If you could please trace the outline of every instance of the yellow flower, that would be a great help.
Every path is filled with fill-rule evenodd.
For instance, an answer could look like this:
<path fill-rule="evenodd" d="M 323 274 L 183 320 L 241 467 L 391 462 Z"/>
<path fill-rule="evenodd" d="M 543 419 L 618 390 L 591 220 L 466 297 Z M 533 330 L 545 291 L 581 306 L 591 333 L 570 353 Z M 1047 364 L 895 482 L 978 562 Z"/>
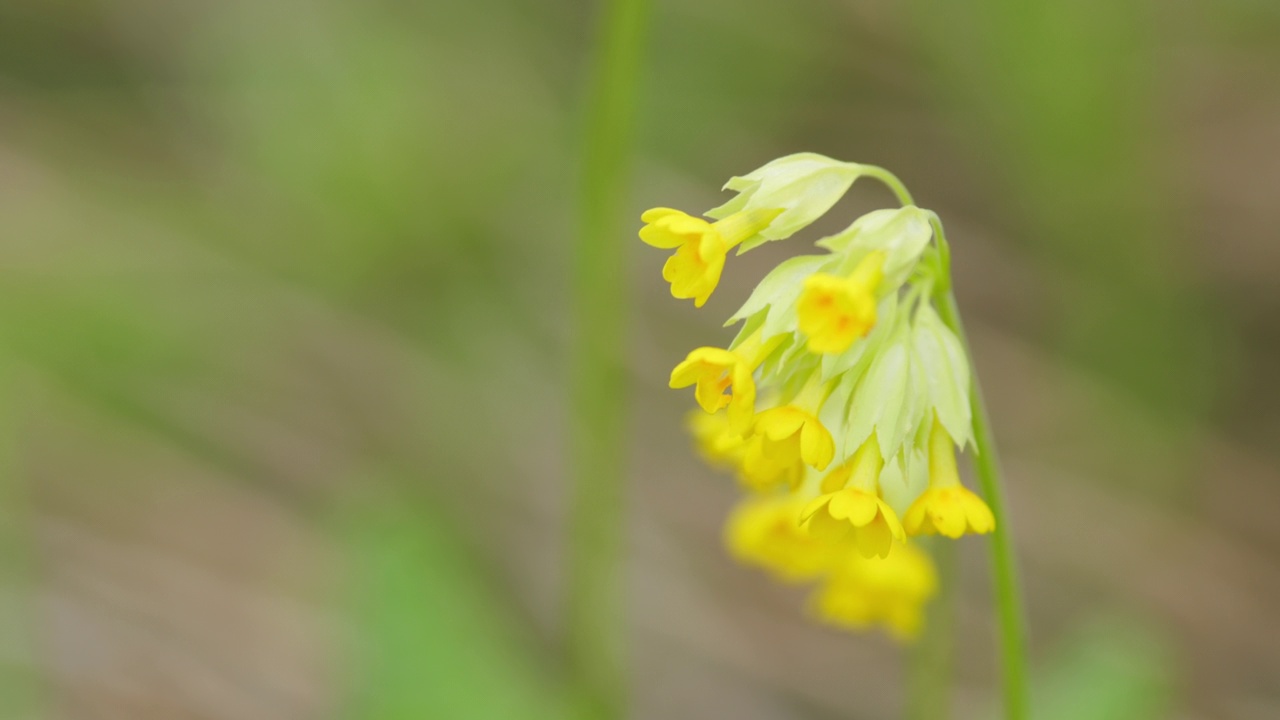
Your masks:
<path fill-rule="evenodd" d="M 756 415 L 743 462 L 743 478 L 746 484 L 761 490 L 786 483 L 794 490 L 803 478 L 805 465 L 822 471 L 832 462 L 835 452 L 834 440 L 817 415 L 827 395 L 827 388 L 820 380 L 819 373 L 814 373 L 806 385 L 790 404 L 766 410 Z"/>
<path fill-rule="evenodd" d="M 708 413 L 714 413 L 727 406 L 729 418 L 735 431 L 742 434 L 749 429 L 754 411 L 756 392 L 753 376 L 754 370 L 785 338 L 780 335 L 763 343 L 758 329 L 733 351 L 709 347 L 695 349 L 672 371 L 669 383 L 671 388 L 682 388 L 695 385 L 695 396 L 699 405 Z"/>
<path fill-rule="evenodd" d="M 805 473 L 805 464 L 801 458 L 782 443 L 778 443 L 761 434 L 753 434 L 747 438 L 739 478 L 743 485 L 760 492 L 766 492 L 781 486 L 785 486 L 793 490 L 801 486 Z"/>
<path fill-rule="evenodd" d="M 672 296 L 679 299 L 693 298 L 698 308 L 704 304 L 718 284 L 728 251 L 766 228 L 781 213 L 782 209 L 754 210 L 738 212 L 714 223 L 710 223 L 677 210 L 666 208 L 655 208 L 644 212 L 640 219 L 647 224 L 639 232 L 640 239 L 653 247 L 676 250 L 663 267 L 663 278 L 671 283 Z"/>
<path fill-rule="evenodd" d="M 808 535 L 800 529 L 798 519 L 803 500 L 794 495 L 753 495 L 738 504 L 730 515 L 725 527 L 725 544 L 733 557 L 744 564 L 765 568 L 783 581 L 796 582 L 814 578 L 823 574 L 840 555 L 838 548 Z"/>
<path fill-rule="evenodd" d="M 732 429 L 728 416 L 724 413 L 708 413 L 694 409 L 686 415 L 686 426 L 694 437 L 697 448 L 706 462 L 714 467 L 730 470 L 740 470 L 745 453 L 746 443 L 743 437 Z"/>
<path fill-rule="evenodd" d="M 705 412 L 714 413 L 727 406 L 731 406 L 730 415 L 739 414 L 745 410 L 749 419 L 755 396 L 755 389 L 751 368 L 745 358 L 732 351 L 711 347 L 702 347 L 694 350 L 671 371 L 669 386 L 674 389 L 695 385 L 695 398 Z"/>
<path fill-rule="evenodd" d="M 940 534 L 954 539 L 966 534 L 983 534 L 991 532 L 995 526 L 995 520 L 991 510 L 982 499 L 961 485 L 957 471 L 952 441 L 942 424 L 935 416 L 929 439 L 929 487 L 912 504 L 903 518 L 905 529 L 910 535 L 923 535 Z"/>
<path fill-rule="evenodd" d="M 883 277 L 884 251 L 873 251 L 861 260 L 848 278 L 842 278 L 825 273 L 814 273 L 805 280 L 804 288 L 797 305 L 798 324 L 800 331 L 809 337 L 808 348 L 811 352 L 823 354 L 844 352 L 856 340 L 864 336 L 874 327 L 876 320 L 876 291 Z"/>
<path fill-rule="evenodd" d="M 865 558 L 849 552 L 812 599 L 812 608 L 823 621 L 842 627 L 861 630 L 879 623 L 899 639 L 908 640 L 917 636 L 923 623 L 923 608 L 937 590 L 937 575 L 932 561 L 927 554 L 913 546 L 899 543 L 885 558 Z"/>
<path fill-rule="evenodd" d="M 822 486 L 823 494 L 806 505 L 801 515 L 801 520 L 807 530 L 816 536 L 835 543 L 850 542 L 863 557 L 887 557 L 895 539 L 900 543 L 905 541 L 905 533 L 896 513 L 879 495 L 878 478 L 884 463 L 874 432 L 850 460 L 840 466 L 825 478 Z"/>

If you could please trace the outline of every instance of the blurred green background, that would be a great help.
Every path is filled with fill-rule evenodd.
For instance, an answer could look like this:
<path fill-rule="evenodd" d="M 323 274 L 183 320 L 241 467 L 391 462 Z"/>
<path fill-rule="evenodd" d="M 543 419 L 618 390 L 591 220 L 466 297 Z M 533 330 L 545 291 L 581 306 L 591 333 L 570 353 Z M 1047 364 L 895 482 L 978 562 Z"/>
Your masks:
<path fill-rule="evenodd" d="M 562 716 L 567 360 L 578 150 L 597 5 L 563 0 L 323 1 L 10 0 L 0 3 L 0 718 L 478 718 L 549 718 Z M 853 636 L 811 624 L 800 595 L 726 559 L 719 524 L 739 490 L 697 463 L 679 424 L 690 398 L 664 389 L 668 369 L 692 347 L 730 339 L 719 326 L 769 267 L 891 196 L 862 182 L 821 226 L 731 262 L 720 290 L 701 312 L 670 298 L 659 275 L 663 258 L 634 239 L 640 210 L 658 204 L 696 211 L 718 204 L 724 179 L 802 149 L 892 168 L 947 224 L 960 296 L 1005 457 L 1044 718 L 1280 718 L 1280 222 L 1280 5 L 1262 0 L 955 2 L 709 0 L 652 7 L 629 215 L 618 222 L 630 258 L 627 414 L 630 440 L 626 585 L 633 718 L 897 718 L 903 706 L 903 653 L 881 635 Z M 985 554 L 978 540 L 963 543 L 955 716 L 986 718 L 996 680 Z"/>

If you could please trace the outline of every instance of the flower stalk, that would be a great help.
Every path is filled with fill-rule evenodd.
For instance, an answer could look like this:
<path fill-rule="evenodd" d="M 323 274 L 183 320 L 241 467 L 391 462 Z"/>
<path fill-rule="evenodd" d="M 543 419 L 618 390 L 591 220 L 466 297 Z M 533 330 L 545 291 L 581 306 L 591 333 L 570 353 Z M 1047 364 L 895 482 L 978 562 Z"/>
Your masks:
<path fill-rule="evenodd" d="M 994 592 L 1000 636 L 1005 717 L 1009 720 L 1027 720 L 1030 704 L 1026 651 L 1025 624 L 1019 579 L 1009 520 L 1005 508 L 1003 485 L 997 450 L 976 370 L 972 374 L 970 398 L 973 418 L 974 444 L 973 466 L 985 499 L 996 521 L 990 544 Z M 937 291 L 938 315 L 959 339 L 967 356 L 972 357 L 971 347 L 964 329 L 954 294 L 949 287 L 938 287 Z M 873 168 L 874 172 L 866 173 L 886 184 L 904 206 L 914 204 L 911 194 L 895 175 L 881 168 Z M 940 221 L 934 215 L 931 219 L 943 264 L 949 263 L 949 247 Z M 940 275 L 949 281 L 949 272 Z"/>
<path fill-rule="evenodd" d="M 570 457 L 572 488 L 568 569 L 567 648 L 575 716 L 595 720 L 613 720 L 625 714 L 624 615 L 622 586 L 625 388 L 622 355 L 625 303 L 625 244 L 616 240 L 625 203 L 635 103 L 648 8 L 648 0 L 604 0 L 587 94 L 580 173 L 579 223 L 572 275 L 576 332 L 570 351 L 571 380 Z"/>
<path fill-rule="evenodd" d="M 1030 704 L 1026 652 L 1025 623 L 1016 561 L 1005 503 L 997 450 L 978 379 L 974 372 L 971 398 L 974 420 L 975 451 L 973 463 L 984 497 L 996 520 L 996 526 L 991 538 L 990 549 L 995 600 L 1000 632 L 1005 715 L 1008 720 L 1027 720 Z M 943 320 L 956 334 L 968 353 L 969 345 L 952 292 L 947 292 L 940 299 L 938 311 Z"/>

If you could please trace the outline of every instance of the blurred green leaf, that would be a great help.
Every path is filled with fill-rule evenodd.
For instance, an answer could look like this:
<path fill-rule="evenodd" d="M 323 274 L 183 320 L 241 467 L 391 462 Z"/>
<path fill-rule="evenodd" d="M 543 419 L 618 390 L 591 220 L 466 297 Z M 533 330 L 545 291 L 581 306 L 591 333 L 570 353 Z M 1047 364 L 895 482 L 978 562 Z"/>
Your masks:
<path fill-rule="evenodd" d="M 352 504 L 346 519 L 350 573 L 356 602 L 354 618 L 361 643 L 357 683 L 346 717 L 362 720 L 423 720 L 430 717 L 454 720 L 520 720 L 552 717 L 554 701 L 542 673 L 535 671 L 535 660 L 511 623 L 511 612 L 498 601 L 466 550 L 450 534 L 432 509 L 388 499 L 371 505 Z"/>
<path fill-rule="evenodd" d="M 25 488 L 15 470 L 16 424 L 14 420 L 16 413 L 9 370 L 9 358 L 0 354 L 0 588 L 4 589 L 0 597 L 0 668 L 0 718 L 42 718 L 41 674 L 36 666 L 30 633 L 31 609 L 25 605 L 31 598 L 30 587 L 31 533 L 29 525 L 29 506 Z"/>
<path fill-rule="evenodd" d="M 1173 673 L 1170 650 L 1159 633 L 1133 618 L 1117 617 L 1097 621 L 1082 628 L 1040 678 L 1034 698 L 1034 720 L 1151 720 L 1167 717 L 1172 707 Z"/>

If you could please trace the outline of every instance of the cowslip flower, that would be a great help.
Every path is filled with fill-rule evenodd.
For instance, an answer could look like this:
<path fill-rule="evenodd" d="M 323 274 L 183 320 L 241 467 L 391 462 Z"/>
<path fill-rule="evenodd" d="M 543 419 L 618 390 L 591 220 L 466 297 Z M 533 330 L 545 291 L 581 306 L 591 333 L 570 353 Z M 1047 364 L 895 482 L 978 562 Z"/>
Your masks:
<path fill-rule="evenodd" d="M 797 309 L 799 331 L 809 337 L 808 348 L 810 352 L 823 354 L 844 352 L 857 339 L 866 335 L 876 323 L 876 291 L 883 277 L 884 252 L 874 251 L 863 258 L 849 276 L 844 278 L 821 272 L 812 274 L 804 281 L 804 290 L 798 302 Z"/>
<path fill-rule="evenodd" d="M 806 466 L 821 470 L 829 466 L 835 454 L 835 445 L 831 434 L 818 417 L 829 390 L 816 372 L 790 403 L 765 410 L 755 416 L 743 463 L 743 476 L 746 484 L 762 491 L 784 483 L 793 489 L 798 487 Z"/>
<path fill-rule="evenodd" d="M 982 534 L 991 532 L 995 526 L 994 516 L 984 501 L 961 484 L 957 470 L 952 440 L 940 421 L 935 418 L 929 438 L 929 486 L 911 506 L 904 517 L 904 525 L 908 533 L 915 535 L 939 534 L 952 538 L 958 538 L 967 533 Z"/>
<path fill-rule="evenodd" d="M 710 347 L 695 348 L 671 373 L 669 384 L 674 390 L 695 385 L 695 398 L 705 412 L 713 413 L 727 407 L 728 417 L 734 430 L 740 434 L 746 432 L 753 418 L 756 394 L 753 372 L 784 339 L 778 336 L 765 341 L 758 330 L 732 350 Z"/>
<path fill-rule="evenodd" d="M 713 224 L 671 208 L 655 208 L 645 212 L 640 219 L 647 224 L 639 233 L 641 239 L 649 245 L 664 249 L 677 249 L 663 267 L 663 276 L 671 285 L 671 294 L 678 299 L 694 299 L 695 306 L 701 307 L 718 285 L 728 251 L 767 228 L 770 222 L 782 212 L 780 208 L 744 211 L 732 214 Z"/>
<path fill-rule="evenodd" d="M 817 578 L 827 572 L 841 553 L 840 548 L 802 532 L 797 521 L 803 502 L 792 494 L 760 494 L 750 496 L 738 504 L 731 513 L 725 527 L 725 545 L 733 556 L 742 563 L 766 569 L 779 579 L 788 582 L 798 582 Z"/>
<path fill-rule="evenodd" d="M 738 192 L 736 197 L 706 213 L 713 223 L 670 208 L 656 208 L 646 211 L 641 218 L 646 225 L 640 232 L 641 239 L 653 247 L 677 250 L 664 266 L 663 276 L 671 285 L 671 294 L 678 299 L 693 299 L 696 307 L 701 307 L 717 287 L 729 251 L 737 246 L 739 254 L 769 241 L 784 239 L 812 223 L 833 206 L 863 172 L 863 166 L 836 160 L 812 153 L 800 153 L 775 160 L 743 176 L 731 178 L 724 188 Z"/>
<path fill-rule="evenodd" d="M 811 533 L 832 542 L 850 542 L 863 557 L 887 557 L 894 542 L 905 542 L 904 529 L 893 508 L 880 497 L 879 478 L 884 462 L 879 451 L 879 445 L 874 437 L 867 440 L 851 459 L 823 479 L 821 495 L 807 504 L 801 514 L 801 521 Z"/>
<path fill-rule="evenodd" d="M 909 640 L 917 636 L 923 624 L 923 607 L 937 591 L 937 573 L 932 561 L 927 554 L 909 544 L 896 544 L 885 558 L 866 558 L 856 553 L 846 554 L 812 598 L 812 610 L 824 621 L 835 625 L 859 630 L 878 625 L 882 626 L 898 639 Z"/>
<path fill-rule="evenodd" d="M 911 544 L 911 535 L 941 535 L 952 538 L 992 531 L 996 519 L 983 501 L 960 483 L 954 454 L 974 441 L 970 369 L 964 346 L 933 305 L 950 284 L 948 253 L 933 212 L 910 205 L 866 213 L 841 231 L 816 242 L 823 253 L 793 257 L 769 271 L 725 325 L 741 324 L 736 340 L 726 348 L 697 347 L 671 372 L 671 388 L 693 387 L 698 406 L 688 424 L 702 455 L 713 465 L 733 471 L 755 494 L 734 511 L 724 539 L 734 557 L 788 580 L 820 580 L 813 602 L 818 617 L 849 628 L 883 624 L 899 637 L 912 637 L 921 623 L 921 607 L 935 589 L 930 558 Z M 676 297 L 692 297 L 700 307 L 717 285 L 729 249 L 745 252 L 765 242 L 789 237 L 827 212 L 864 172 L 884 178 L 884 171 L 803 152 L 777 160 L 725 184 L 739 195 L 707 213 L 714 223 L 662 208 L 645 213 L 641 236 L 648 244 L 677 249 L 664 271 Z"/>
<path fill-rule="evenodd" d="M 734 471 L 740 470 L 745 453 L 746 443 L 743 437 L 733 430 L 726 412 L 709 413 L 699 410 L 691 410 L 686 417 L 686 427 L 694 438 L 699 453 L 708 464 L 718 468 Z"/>

